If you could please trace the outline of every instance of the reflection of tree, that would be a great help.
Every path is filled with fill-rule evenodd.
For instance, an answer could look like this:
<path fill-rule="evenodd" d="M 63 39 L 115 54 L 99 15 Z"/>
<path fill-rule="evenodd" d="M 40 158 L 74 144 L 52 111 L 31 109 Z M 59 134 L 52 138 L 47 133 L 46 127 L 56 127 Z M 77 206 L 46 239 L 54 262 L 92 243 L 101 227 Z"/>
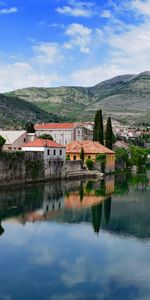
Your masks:
<path fill-rule="evenodd" d="M 1 236 L 4 232 L 4 229 L 1 225 L 1 220 L 0 223 L 0 234 Z"/>
<path fill-rule="evenodd" d="M 88 181 L 85 187 L 85 190 L 88 194 L 89 193 L 93 190 L 93 181 Z"/>
<path fill-rule="evenodd" d="M 104 202 L 104 207 L 105 221 L 108 226 L 110 218 L 111 212 L 111 197 L 108 197 Z"/>
<path fill-rule="evenodd" d="M 92 212 L 92 222 L 94 230 L 95 233 L 99 233 L 101 223 L 102 211 L 102 204 L 98 204 L 100 205 L 94 206 L 91 208 Z"/>
<path fill-rule="evenodd" d="M 81 202 L 83 199 L 84 195 L 84 191 L 83 182 L 81 181 L 79 190 L 80 200 Z"/>
<path fill-rule="evenodd" d="M 116 176 L 115 181 L 115 194 L 120 195 L 126 194 L 129 190 L 129 188 L 126 174 L 122 176 Z"/>

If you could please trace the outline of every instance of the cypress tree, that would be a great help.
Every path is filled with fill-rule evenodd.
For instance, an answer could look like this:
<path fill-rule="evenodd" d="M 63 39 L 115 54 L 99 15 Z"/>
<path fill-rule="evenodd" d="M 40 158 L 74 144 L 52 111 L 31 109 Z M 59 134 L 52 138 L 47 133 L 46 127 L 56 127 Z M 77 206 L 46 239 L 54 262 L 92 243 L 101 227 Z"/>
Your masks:
<path fill-rule="evenodd" d="M 107 122 L 105 134 L 105 146 L 110 149 L 112 149 L 113 145 L 113 133 L 112 129 L 111 118 L 109 117 Z"/>
<path fill-rule="evenodd" d="M 98 110 L 95 115 L 94 121 L 93 134 L 93 141 L 97 141 L 97 133 L 98 119 Z"/>
<path fill-rule="evenodd" d="M 82 146 L 80 153 L 80 159 L 83 160 L 84 163 L 84 148 Z"/>
<path fill-rule="evenodd" d="M 103 122 L 102 111 L 100 110 L 98 110 L 95 115 L 94 123 L 93 134 L 93 141 L 97 141 L 103 145 L 104 145 L 104 139 L 103 126 Z"/>
<path fill-rule="evenodd" d="M 103 125 L 103 121 L 102 112 L 100 109 L 98 112 L 98 117 L 97 132 L 97 140 L 100 144 L 104 145 L 104 140 Z"/>

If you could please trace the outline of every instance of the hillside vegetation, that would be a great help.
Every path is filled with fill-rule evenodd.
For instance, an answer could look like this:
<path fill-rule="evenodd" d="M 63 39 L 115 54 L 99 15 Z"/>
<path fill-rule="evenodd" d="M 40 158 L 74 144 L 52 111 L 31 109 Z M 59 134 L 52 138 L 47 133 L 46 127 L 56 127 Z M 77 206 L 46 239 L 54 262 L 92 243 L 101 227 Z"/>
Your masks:
<path fill-rule="evenodd" d="M 2 94 L 0 94 L 0 128 L 7 128 L 16 127 L 22 125 L 23 125 L 28 122 L 39 122 L 44 121 L 42 122 L 49 121 L 61 121 L 62 119 L 57 116 L 44 111 L 34 104 L 23 100 L 24 99 L 20 99 L 15 96 L 11 96 Z"/>
<path fill-rule="evenodd" d="M 100 83 L 92 87 L 87 88 L 83 87 L 69 87 L 47 88 L 32 88 L 22 89 L 9 93 L 10 96 L 14 96 L 27 101 L 27 102 L 35 104 L 41 109 L 49 113 L 55 113 L 59 115 L 67 117 L 70 120 L 93 120 L 94 115 L 96 110 L 102 108 L 105 116 L 111 115 L 114 119 L 128 123 L 133 123 L 140 124 L 144 122 L 150 123 L 150 72 L 146 72 L 136 75 L 126 75 L 118 76 Z"/>

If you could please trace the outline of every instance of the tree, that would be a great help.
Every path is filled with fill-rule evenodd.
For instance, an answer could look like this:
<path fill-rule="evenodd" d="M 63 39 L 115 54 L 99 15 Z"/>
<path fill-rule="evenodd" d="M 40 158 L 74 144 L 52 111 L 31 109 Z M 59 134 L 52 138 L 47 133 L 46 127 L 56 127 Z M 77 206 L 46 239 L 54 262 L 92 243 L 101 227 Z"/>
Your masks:
<path fill-rule="evenodd" d="M 122 163 L 127 163 L 128 162 L 129 154 L 128 156 L 128 151 L 124 148 L 123 147 L 121 148 L 116 149 L 116 161 L 118 164 L 124 162 Z"/>
<path fill-rule="evenodd" d="M 97 140 L 100 144 L 104 145 L 104 138 L 103 125 L 103 121 L 102 112 L 100 109 L 98 112 L 98 117 L 97 132 Z"/>
<path fill-rule="evenodd" d="M 26 131 L 29 133 L 35 133 L 34 125 L 31 121 L 29 124 L 28 122 L 25 126 Z"/>
<path fill-rule="evenodd" d="M 148 153 L 148 149 L 144 149 L 138 146 L 131 146 L 130 150 L 131 154 L 131 161 L 133 165 L 140 166 L 145 165 L 147 158 Z"/>
<path fill-rule="evenodd" d="M 86 161 L 87 168 L 90 170 L 92 170 L 94 165 L 94 163 L 92 159 L 90 158 L 89 157 Z"/>
<path fill-rule="evenodd" d="M 103 125 L 103 121 L 102 112 L 101 110 L 98 110 L 95 115 L 94 123 L 93 134 L 93 141 L 97 141 L 103 145 L 104 143 Z"/>
<path fill-rule="evenodd" d="M 112 129 L 111 118 L 109 117 L 107 122 L 105 134 L 105 146 L 110 149 L 112 149 L 113 145 L 113 133 Z"/>
<path fill-rule="evenodd" d="M 84 148 L 82 146 L 80 153 L 80 159 L 83 160 L 84 163 Z"/>
<path fill-rule="evenodd" d="M 44 139 L 53 140 L 53 137 L 49 134 L 43 134 L 39 136 L 40 139 Z"/>
<path fill-rule="evenodd" d="M 0 137 L 0 151 L 2 151 L 2 148 L 6 141 L 1 135 Z"/>
<path fill-rule="evenodd" d="M 104 173 L 105 172 L 106 158 L 106 154 L 104 153 L 100 153 L 102 154 L 97 154 L 96 157 L 96 162 L 100 163 L 101 168 L 101 172 Z"/>

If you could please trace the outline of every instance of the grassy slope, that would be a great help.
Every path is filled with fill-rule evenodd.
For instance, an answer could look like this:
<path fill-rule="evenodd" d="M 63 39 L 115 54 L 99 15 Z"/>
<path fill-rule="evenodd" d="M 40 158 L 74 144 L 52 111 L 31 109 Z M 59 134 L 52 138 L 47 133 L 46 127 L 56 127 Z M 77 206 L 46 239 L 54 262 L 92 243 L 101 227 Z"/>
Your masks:
<path fill-rule="evenodd" d="M 0 95 L 0 127 L 9 127 L 24 124 L 31 121 L 35 122 L 42 121 L 58 121 L 61 119 L 55 115 L 51 115 L 34 104 L 29 102 L 27 102 L 14 96 L 12 97 L 1 94 Z"/>
<path fill-rule="evenodd" d="M 144 121 L 146 122 L 150 122 L 149 118 L 150 108 L 150 72 L 146 72 L 138 75 L 127 75 L 119 76 L 103 82 L 93 87 L 88 88 L 76 87 L 45 88 L 31 88 L 19 90 L 10 93 L 10 95 L 15 95 L 32 103 L 36 103 L 38 107 L 48 112 L 56 113 L 59 115 L 67 116 L 68 119 L 73 120 L 93 120 L 94 113 L 97 109 L 102 108 L 105 116 L 110 115 L 116 119 L 125 122 L 132 122 L 139 123 Z"/>

